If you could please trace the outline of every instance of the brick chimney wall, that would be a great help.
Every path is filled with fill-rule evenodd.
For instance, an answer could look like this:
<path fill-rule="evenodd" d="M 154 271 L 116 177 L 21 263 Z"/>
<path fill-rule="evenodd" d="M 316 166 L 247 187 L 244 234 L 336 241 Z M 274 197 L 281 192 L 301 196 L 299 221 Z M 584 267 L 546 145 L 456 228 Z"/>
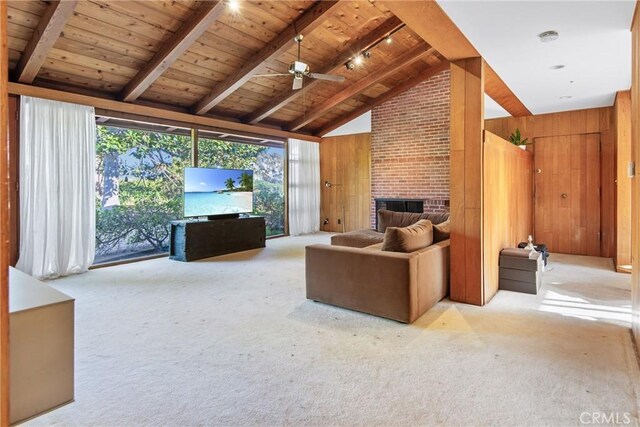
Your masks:
<path fill-rule="evenodd" d="M 445 70 L 372 110 L 371 156 L 371 179 L 372 185 L 371 220 L 372 228 L 375 223 L 375 198 L 425 199 L 424 212 L 449 212 L 450 94 L 450 71 Z"/>

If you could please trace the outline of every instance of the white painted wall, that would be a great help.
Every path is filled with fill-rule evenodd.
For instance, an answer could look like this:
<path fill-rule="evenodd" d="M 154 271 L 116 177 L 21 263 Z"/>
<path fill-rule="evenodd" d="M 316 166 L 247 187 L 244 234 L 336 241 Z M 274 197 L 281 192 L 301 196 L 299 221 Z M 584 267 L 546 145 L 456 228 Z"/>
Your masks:
<path fill-rule="evenodd" d="M 336 136 L 356 134 L 363 133 L 371 133 L 371 111 L 369 111 L 338 128 L 323 136 L 326 137 L 331 137 Z"/>

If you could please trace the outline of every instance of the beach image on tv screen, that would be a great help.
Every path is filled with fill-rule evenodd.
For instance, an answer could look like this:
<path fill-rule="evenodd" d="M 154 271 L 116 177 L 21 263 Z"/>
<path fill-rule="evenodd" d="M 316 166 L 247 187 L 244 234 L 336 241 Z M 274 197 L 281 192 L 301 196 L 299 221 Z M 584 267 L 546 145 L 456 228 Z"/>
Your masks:
<path fill-rule="evenodd" d="M 184 216 L 188 217 L 244 213 L 250 213 L 253 209 L 253 171 L 247 170 L 193 168 L 185 168 Z"/>

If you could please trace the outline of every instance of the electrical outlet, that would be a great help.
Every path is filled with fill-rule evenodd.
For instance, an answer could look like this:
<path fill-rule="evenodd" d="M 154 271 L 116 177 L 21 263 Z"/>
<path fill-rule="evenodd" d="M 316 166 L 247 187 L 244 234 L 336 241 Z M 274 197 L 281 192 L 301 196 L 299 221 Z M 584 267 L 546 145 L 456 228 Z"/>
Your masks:
<path fill-rule="evenodd" d="M 327 218 L 326 217 L 323 221 L 323 225 L 328 225 L 329 223 L 329 219 Z"/>

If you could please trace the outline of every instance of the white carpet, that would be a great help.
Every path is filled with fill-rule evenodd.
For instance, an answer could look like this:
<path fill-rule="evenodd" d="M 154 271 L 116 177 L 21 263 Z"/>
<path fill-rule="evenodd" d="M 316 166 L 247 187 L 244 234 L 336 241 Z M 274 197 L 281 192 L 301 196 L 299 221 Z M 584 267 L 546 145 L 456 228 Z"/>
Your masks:
<path fill-rule="evenodd" d="M 447 425 L 579 425 L 582 412 L 630 414 L 631 424 L 638 424 L 640 373 L 628 330 L 630 306 L 629 276 L 611 272 L 610 260 L 553 255 L 542 292 L 537 296 L 502 291 L 484 308 L 443 301 L 410 326 L 305 300 L 304 283 L 304 245 L 330 240 L 328 234 L 268 240 L 268 248 L 186 264 L 162 259 L 101 269 L 50 283 L 76 299 L 76 402 L 31 421 L 30 425 Z"/>

